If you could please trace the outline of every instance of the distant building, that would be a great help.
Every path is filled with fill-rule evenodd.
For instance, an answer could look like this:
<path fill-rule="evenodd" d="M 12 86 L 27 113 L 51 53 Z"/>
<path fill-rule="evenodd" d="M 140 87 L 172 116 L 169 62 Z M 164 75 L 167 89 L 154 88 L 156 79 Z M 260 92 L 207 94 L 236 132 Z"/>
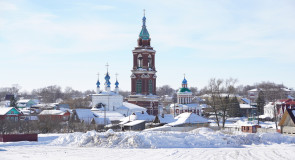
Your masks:
<path fill-rule="evenodd" d="M 39 115 L 39 120 L 46 120 L 61 121 L 68 121 L 70 116 L 70 112 L 69 111 L 53 110 L 43 110 Z"/>
<path fill-rule="evenodd" d="M 86 124 L 90 124 L 94 122 L 95 124 L 102 125 L 107 125 L 111 123 L 110 119 L 109 118 L 105 118 L 98 115 L 94 113 L 89 109 L 75 109 L 74 111 L 73 109 L 73 114 L 71 116 L 71 120 L 75 122 L 78 122 Z"/>
<path fill-rule="evenodd" d="M 193 97 L 191 90 L 187 87 L 187 81 L 184 76 L 184 78 L 182 82 L 182 88 L 179 89 L 177 93 L 177 103 L 175 104 L 171 104 L 170 107 L 170 114 L 174 115 L 178 115 L 187 112 L 195 113 L 195 114 L 199 115 L 203 114 L 201 112 L 202 108 L 199 104 L 191 102 Z"/>
<path fill-rule="evenodd" d="M 250 99 L 250 100 L 254 102 L 258 97 L 258 93 L 261 91 L 265 92 L 265 94 L 276 94 L 276 90 L 278 89 L 272 89 L 266 90 L 258 88 L 256 88 L 254 89 L 248 90 L 247 93 L 248 91 L 248 96 Z M 294 91 L 293 89 L 285 88 L 280 88 L 280 92 L 281 91 L 283 92 L 283 96 L 285 96 L 281 98 L 292 98 L 291 94 L 295 92 Z"/>
<path fill-rule="evenodd" d="M 0 120 L 5 120 L 3 119 L 9 120 L 18 121 L 23 114 L 15 108 L 13 107 L 1 107 L 0 110 Z"/>
<path fill-rule="evenodd" d="M 38 104 L 38 101 L 37 100 L 29 99 L 21 99 L 17 101 L 17 108 L 30 108 L 34 105 Z"/>
<path fill-rule="evenodd" d="M 117 110 L 118 108 L 122 106 L 123 98 L 123 96 L 119 94 L 119 84 L 117 80 L 116 79 L 115 86 L 115 91 L 111 91 L 111 85 L 110 78 L 111 78 L 108 72 L 108 70 L 105 77 L 105 84 L 104 82 L 105 88 L 105 90 L 104 91 L 100 89 L 100 85 L 99 78 L 96 83 L 97 88 L 97 93 L 91 95 L 92 99 L 92 106 L 93 110 L 95 108 L 100 110 L 113 111 Z"/>

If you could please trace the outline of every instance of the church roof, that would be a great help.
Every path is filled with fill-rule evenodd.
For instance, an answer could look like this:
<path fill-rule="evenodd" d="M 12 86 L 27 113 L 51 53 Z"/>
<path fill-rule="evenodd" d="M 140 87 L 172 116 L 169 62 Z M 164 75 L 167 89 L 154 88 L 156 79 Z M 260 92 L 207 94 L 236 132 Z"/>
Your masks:
<path fill-rule="evenodd" d="M 178 92 L 191 92 L 191 90 L 187 88 L 180 88 Z"/>
<path fill-rule="evenodd" d="M 139 35 L 139 37 L 143 39 L 144 40 L 148 40 L 149 38 L 149 34 L 146 27 L 145 22 L 146 24 L 146 17 L 144 16 L 142 20 L 143 22 L 142 29 Z"/>

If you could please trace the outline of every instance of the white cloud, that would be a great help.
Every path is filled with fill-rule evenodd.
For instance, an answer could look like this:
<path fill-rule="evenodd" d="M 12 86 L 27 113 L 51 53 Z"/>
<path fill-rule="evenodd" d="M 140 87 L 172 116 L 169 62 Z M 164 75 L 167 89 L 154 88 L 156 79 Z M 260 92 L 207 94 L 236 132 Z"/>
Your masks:
<path fill-rule="evenodd" d="M 115 7 L 110 5 L 96 5 L 92 6 L 92 9 L 99 10 L 111 10 L 115 9 Z"/>
<path fill-rule="evenodd" d="M 14 4 L 2 1 L 0 1 L 0 11 L 14 11 L 18 9 L 16 6 L 15 4 L 14 6 Z"/>

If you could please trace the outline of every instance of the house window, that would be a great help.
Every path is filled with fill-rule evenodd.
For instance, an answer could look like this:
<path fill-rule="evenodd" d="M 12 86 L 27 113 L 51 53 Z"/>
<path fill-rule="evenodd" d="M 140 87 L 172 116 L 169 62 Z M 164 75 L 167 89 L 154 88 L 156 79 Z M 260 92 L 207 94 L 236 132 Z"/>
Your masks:
<path fill-rule="evenodd" d="M 148 83 L 149 87 L 149 93 L 152 94 L 153 92 L 153 84 L 152 80 L 149 80 L 149 85 Z"/>
<path fill-rule="evenodd" d="M 136 93 L 141 93 L 142 91 L 142 83 L 141 79 L 138 79 L 136 83 Z"/>

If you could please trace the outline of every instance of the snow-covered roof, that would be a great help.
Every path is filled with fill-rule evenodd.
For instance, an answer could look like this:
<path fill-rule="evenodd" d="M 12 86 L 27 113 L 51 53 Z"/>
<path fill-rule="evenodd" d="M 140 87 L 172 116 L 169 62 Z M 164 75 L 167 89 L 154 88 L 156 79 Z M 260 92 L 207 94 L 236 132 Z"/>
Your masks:
<path fill-rule="evenodd" d="M 163 119 L 162 115 L 158 115 L 158 117 L 160 121 L 160 123 L 171 123 L 176 121 L 177 120 L 173 118 L 175 117 L 171 114 L 165 114 Z"/>
<path fill-rule="evenodd" d="M 31 111 L 32 110 L 24 109 L 19 110 L 25 115 L 30 115 Z"/>
<path fill-rule="evenodd" d="M 240 106 L 240 108 L 244 109 L 248 109 L 247 108 L 249 109 L 252 108 L 257 108 L 254 106 L 252 106 L 248 104 L 239 104 Z"/>
<path fill-rule="evenodd" d="M 134 112 L 133 114 L 129 116 L 122 119 L 121 118 L 121 123 L 119 124 L 124 124 L 130 121 L 140 120 L 144 120 L 150 122 L 154 120 L 155 116 L 151 115 L 150 115 L 145 112 L 141 113 L 143 112 Z"/>
<path fill-rule="evenodd" d="M 235 123 L 234 123 L 237 127 L 246 126 L 250 126 L 257 125 L 257 121 L 245 121 L 239 120 Z"/>
<path fill-rule="evenodd" d="M 147 109 L 140 106 L 130 103 L 126 102 L 123 102 L 123 104 L 122 108 L 125 108 L 131 110 L 135 110 L 133 111 L 138 110 L 142 111 L 141 110 L 147 111 L 145 110 Z"/>
<path fill-rule="evenodd" d="M 248 90 L 248 92 L 257 92 L 259 90 L 256 88 L 254 89 Z"/>
<path fill-rule="evenodd" d="M 75 110 L 77 115 L 80 120 L 85 122 L 86 123 L 91 123 L 92 119 L 94 119 L 97 125 L 98 124 L 104 124 L 104 117 L 98 117 L 100 116 L 94 113 L 89 109 L 77 109 Z M 111 123 L 109 118 L 106 118 L 107 125 L 108 124 L 110 124 Z"/>
<path fill-rule="evenodd" d="M 124 126 L 132 126 L 145 122 L 145 120 L 134 120 L 136 121 L 132 121 L 128 123 L 124 124 Z"/>
<path fill-rule="evenodd" d="M 106 111 L 106 118 L 107 118 L 111 121 L 119 121 L 123 118 L 125 118 L 121 113 L 114 111 Z M 92 110 L 93 113 L 97 115 L 101 118 L 105 117 L 104 116 L 104 111 L 94 110 Z"/>
<path fill-rule="evenodd" d="M 192 103 L 194 104 L 176 104 L 176 108 L 177 106 L 184 109 L 194 109 L 200 107 L 198 104 Z M 170 108 L 174 108 L 174 104 L 172 104 L 171 103 Z"/>
<path fill-rule="evenodd" d="M 167 124 L 167 125 L 171 126 L 175 126 L 183 124 L 189 124 L 194 123 L 192 124 L 201 123 L 208 123 L 209 121 L 205 118 L 193 113 L 190 113 L 186 112 L 181 114 L 174 118 L 178 120 L 177 121 Z"/>
<path fill-rule="evenodd" d="M 20 99 L 20 100 L 16 102 L 18 103 L 27 103 L 31 100 L 29 99 Z"/>
<path fill-rule="evenodd" d="M 14 108 L 12 107 L 1 107 L 0 110 L 0 115 L 4 115 L 12 109 Z"/>
<path fill-rule="evenodd" d="M 58 110 L 44 110 L 38 115 L 63 115 L 66 113 L 64 111 Z"/>
<path fill-rule="evenodd" d="M 116 95 L 116 96 L 120 94 L 117 93 L 112 91 L 108 92 L 106 91 L 102 91 L 97 94 L 90 94 L 93 96 L 107 96 L 105 95 L 110 96 Z"/>

